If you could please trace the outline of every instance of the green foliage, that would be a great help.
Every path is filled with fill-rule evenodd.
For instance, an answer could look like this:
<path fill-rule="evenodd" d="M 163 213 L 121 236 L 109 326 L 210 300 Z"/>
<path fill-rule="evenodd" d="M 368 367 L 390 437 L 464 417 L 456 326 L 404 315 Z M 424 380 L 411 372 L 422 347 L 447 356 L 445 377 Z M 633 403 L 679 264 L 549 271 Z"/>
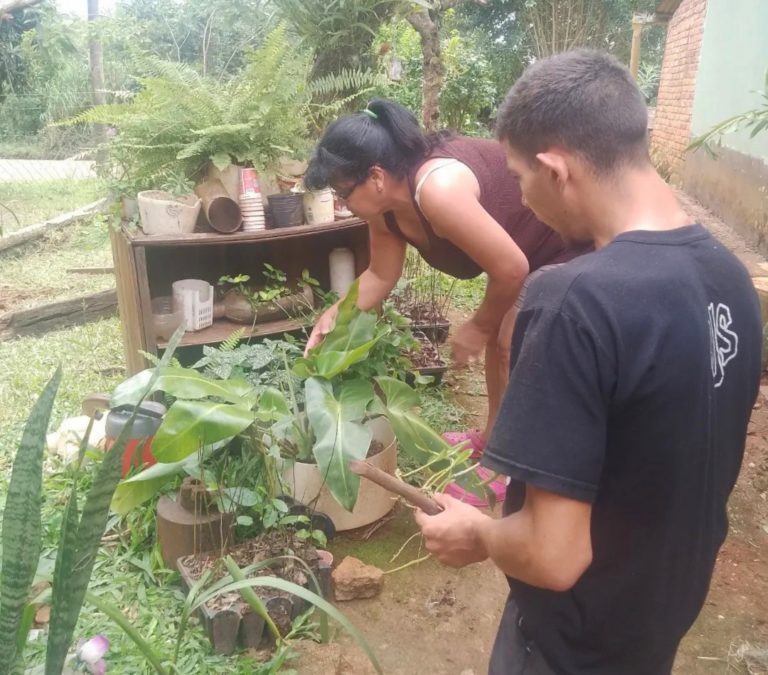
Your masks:
<path fill-rule="evenodd" d="M 477 132 L 479 119 L 488 119 L 500 94 L 497 90 L 492 76 L 493 72 L 490 59 L 480 50 L 479 43 L 472 34 L 461 36 L 457 30 L 453 30 L 448 38 L 443 44 L 443 55 L 446 69 L 445 82 L 440 94 L 439 102 L 441 122 L 443 126 L 465 133 Z"/>
<path fill-rule="evenodd" d="M 73 489 L 66 509 L 55 573 L 46 661 L 46 675 L 57 675 L 62 670 L 91 577 L 96 558 L 107 523 L 112 498 L 121 476 L 123 454 L 133 426 L 135 412 L 123 428 L 114 444 L 106 453 L 97 470 L 78 521 L 77 490 Z M 170 361 L 184 331 L 180 328 L 173 336 L 160 364 L 137 401 L 137 406 L 148 395 L 161 370 Z"/>
<path fill-rule="evenodd" d="M 201 605 L 216 595 L 227 593 L 233 591 L 263 587 L 275 589 L 289 593 L 305 600 L 338 622 L 354 639 L 364 652 L 378 673 L 383 673 L 382 668 L 374 653 L 363 636 L 341 612 L 329 602 L 316 593 L 289 581 L 273 577 L 259 577 L 247 579 L 231 558 L 227 558 L 227 567 L 230 572 L 231 578 L 238 578 L 233 582 L 218 588 L 211 593 L 202 595 L 196 602 L 197 606 Z M 243 597 L 250 603 L 253 609 L 259 613 L 265 611 L 259 600 L 254 600 L 255 594 L 243 593 Z"/>
<path fill-rule="evenodd" d="M 447 12 L 446 23 L 452 27 L 444 29 L 441 39 L 441 47 L 445 70 L 445 77 L 439 100 L 441 125 L 466 134 L 489 133 L 484 125 L 493 111 L 500 94 L 494 76 L 494 54 L 485 44 L 484 38 L 477 32 L 461 32 L 455 26 L 453 10 Z M 412 111 L 417 111 L 421 108 L 422 96 L 423 62 L 419 35 L 405 19 L 383 26 L 374 45 L 375 50 L 379 55 L 379 68 L 388 74 L 396 61 L 402 70 L 399 80 L 388 80 L 380 91 L 382 95 L 396 100 Z"/>
<path fill-rule="evenodd" d="M 41 548 L 42 465 L 46 435 L 56 394 L 61 380 L 61 371 L 57 369 L 35 404 L 30 413 L 14 463 L 3 514 L 2 535 L 2 575 L 0 579 L 0 629 L 7 639 L 0 641 L 0 674 L 23 671 L 23 654 L 18 652 L 16 636 L 19 632 L 28 593 L 34 577 Z"/>
<path fill-rule="evenodd" d="M 284 26 L 279 26 L 268 35 L 262 45 L 248 55 L 242 71 L 224 80 L 203 75 L 190 66 L 165 61 L 146 55 L 137 59 L 145 76 L 139 79 L 141 90 L 128 102 L 99 106 L 67 121 L 68 125 L 85 123 L 111 125 L 119 132 L 107 144 L 113 174 L 118 174 L 117 190 L 126 193 L 163 185 L 176 172 L 191 180 L 199 179 L 211 163 L 221 169 L 234 162 L 266 169 L 282 156 L 307 150 L 309 133 L 320 118 L 337 110 L 338 102 L 321 105 L 315 102 L 315 90 L 308 78 L 312 55 L 291 45 Z M 333 90 L 333 80 L 324 80 L 321 84 L 323 91 Z"/>
<path fill-rule="evenodd" d="M 646 62 L 641 64 L 638 70 L 637 80 L 637 85 L 648 104 L 654 104 L 658 90 L 661 73 L 661 63 L 650 63 Z"/>
<path fill-rule="evenodd" d="M 151 54 L 162 60 L 188 64 L 215 78 L 225 78 L 241 70 L 248 50 L 259 46 L 274 27 L 274 10 L 266 0 L 240 0 L 236 3 L 226 0 L 124 0 L 116 5 L 114 18 L 110 23 L 108 44 L 117 52 L 138 52 Z"/>
<path fill-rule="evenodd" d="M 446 460 L 455 450 L 403 405 L 398 408 L 377 399 L 378 394 L 371 385 L 376 369 L 370 365 L 377 343 L 390 339 L 388 351 L 380 354 L 390 362 L 394 361 L 391 349 L 396 348 L 391 334 L 404 332 L 379 320 L 375 313 L 357 309 L 357 284 L 340 304 L 334 330 L 305 358 L 297 357 L 295 348 L 267 353 L 259 348 L 262 369 L 280 353 L 286 373 L 292 370 L 304 385 L 291 378 L 282 381 L 279 388 L 266 386 L 260 390 L 239 380 L 213 380 L 186 368 L 161 368 L 151 390 L 163 390 L 175 399 L 153 441 L 153 453 L 163 463 L 146 469 L 118 486 L 114 508 L 122 513 L 149 498 L 179 471 L 190 470 L 195 454 L 205 454 L 215 445 L 232 447 L 233 441 L 246 442 L 253 455 L 265 463 L 261 483 L 232 486 L 232 476 L 221 472 L 227 487 L 248 488 L 250 497 L 265 505 L 260 516 L 269 511 L 269 502 L 277 495 L 279 480 L 272 479 L 275 459 L 315 460 L 336 500 L 351 511 L 357 499 L 359 479 L 349 471 L 348 461 L 367 457 L 372 435 L 365 423 L 373 417 L 396 413 L 401 421 L 397 428 L 409 437 L 400 438 L 402 446 L 421 462 L 426 458 L 447 476 L 463 467 L 469 455 L 459 456 L 458 463 Z M 113 393 L 113 404 L 133 401 L 147 386 L 148 370 L 126 381 Z M 411 392 L 407 400 L 412 407 L 418 404 L 418 395 L 408 385 L 393 378 L 385 378 L 403 386 L 396 392 Z M 241 346 L 220 355 L 245 354 L 249 346 Z M 209 354 L 206 367 L 217 366 Z M 275 523 L 286 522 L 277 517 Z"/>
<path fill-rule="evenodd" d="M 391 17 L 400 4 L 400 0 L 274 0 L 280 14 L 299 37 L 303 45 L 315 54 L 313 76 L 320 77 L 341 72 L 345 69 L 368 70 L 372 64 L 368 59 L 369 49 L 379 27 Z"/>
<path fill-rule="evenodd" d="M 704 148 L 712 157 L 716 157 L 716 153 L 710 145 L 720 142 L 723 136 L 742 130 L 749 131 L 749 138 L 753 138 L 768 129 L 768 71 L 767 69 L 763 91 L 757 92 L 763 100 L 759 107 L 731 117 L 716 125 L 706 133 L 698 137 L 689 145 L 688 150 L 696 150 Z"/>

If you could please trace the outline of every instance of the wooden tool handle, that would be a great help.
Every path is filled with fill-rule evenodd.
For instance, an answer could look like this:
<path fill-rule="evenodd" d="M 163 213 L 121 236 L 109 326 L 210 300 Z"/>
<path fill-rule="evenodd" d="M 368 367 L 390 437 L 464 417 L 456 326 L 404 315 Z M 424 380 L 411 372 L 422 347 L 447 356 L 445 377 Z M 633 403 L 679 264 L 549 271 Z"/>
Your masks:
<path fill-rule="evenodd" d="M 443 508 L 435 501 L 416 487 L 412 486 L 364 461 L 352 460 L 349 465 L 352 472 L 370 480 L 386 490 L 402 497 L 411 504 L 417 507 L 429 515 L 436 515 L 442 512 Z"/>

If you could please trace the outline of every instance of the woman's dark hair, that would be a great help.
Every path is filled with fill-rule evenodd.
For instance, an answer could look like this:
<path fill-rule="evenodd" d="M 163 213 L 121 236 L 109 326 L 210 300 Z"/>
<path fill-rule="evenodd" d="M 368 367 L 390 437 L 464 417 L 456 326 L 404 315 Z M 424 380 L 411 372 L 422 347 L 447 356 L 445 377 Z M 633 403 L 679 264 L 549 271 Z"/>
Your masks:
<path fill-rule="evenodd" d="M 305 186 L 309 189 L 318 189 L 339 181 L 361 181 L 366 178 L 372 166 L 378 165 L 399 178 L 405 177 L 412 168 L 422 161 L 444 136 L 424 134 L 415 116 L 400 104 L 384 99 L 372 99 L 365 110 L 343 116 L 329 125 L 317 146 L 304 177 Z"/>

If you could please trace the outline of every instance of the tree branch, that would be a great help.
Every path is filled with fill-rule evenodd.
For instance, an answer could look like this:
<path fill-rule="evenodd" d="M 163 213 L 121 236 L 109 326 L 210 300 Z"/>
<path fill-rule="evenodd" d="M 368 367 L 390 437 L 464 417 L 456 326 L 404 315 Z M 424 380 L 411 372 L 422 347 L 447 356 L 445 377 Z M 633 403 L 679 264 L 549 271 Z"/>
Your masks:
<path fill-rule="evenodd" d="M 4 1 L 0 0 L 0 20 L 6 19 L 5 15 L 9 15 L 14 11 L 31 7 L 42 2 L 42 0 L 6 0 Z"/>

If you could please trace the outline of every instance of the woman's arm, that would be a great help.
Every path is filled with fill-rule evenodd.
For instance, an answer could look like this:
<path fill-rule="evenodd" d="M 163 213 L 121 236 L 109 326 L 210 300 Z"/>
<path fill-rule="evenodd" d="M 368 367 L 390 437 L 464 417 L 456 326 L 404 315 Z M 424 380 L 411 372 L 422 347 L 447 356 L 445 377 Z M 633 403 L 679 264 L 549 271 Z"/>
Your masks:
<path fill-rule="evenodd" d="M 459 365 L 478 353 L 490 336 L 497 332 L 504 316 L 517 299 L 529 270 L 527 258 L 514 241 L 498 222 L 492 218 L 479 202 L 480 189 L 476 178 L 469 168 L 462 164 L 448 165 L 433 173 L 426 182 L 421 193 L 422 209 L 438 236 L 446 238 L 472 258 L 488 274 L 488 283 L 484 299 L 467 325 L 461 329 L 464 335 L 457 333 L 456 338 L 465 338 L 466 345 L 454 343 L 454 362 Z"/>
<path fill-rule="evenodd" d="M 363 310 L 368 310 L 376 307 L 387 298 L 401 276 L 405 259 L 407 243 L 401 238 L 390 232 L 382 217 L 369 220 L 370 257 L 369 266 L 359 277 L 359 284 L 358 307 Z"/>
<path fill-rule="evenodd" d="M 406 253 L 406 242 L 389 231 L 382 218 L 369 220 L 370 259 L 368 268 L 359 276 L 358 307 L 363 310 L 368 310 L 378 306 L 389 294 L 401 276 Z M 337 302 L 320 316 L 311 333 L 305 349 L 305 354 L 312 348 L 319 344 L 333 328 L 338 308 Z"/>

